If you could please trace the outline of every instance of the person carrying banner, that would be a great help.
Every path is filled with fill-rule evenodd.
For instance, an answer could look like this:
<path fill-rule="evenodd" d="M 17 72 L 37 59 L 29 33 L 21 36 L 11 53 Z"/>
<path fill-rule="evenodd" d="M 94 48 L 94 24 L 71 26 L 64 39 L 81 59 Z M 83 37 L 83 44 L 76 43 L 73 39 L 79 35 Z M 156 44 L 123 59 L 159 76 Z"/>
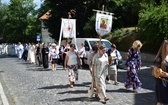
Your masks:
<path fill-rule="evenodd" d="M 94 76 L 96 84 L 96 93 L 97 95 L 100 91 L 101 92 L 104 98 L 104 101 L 110 100 L 109 99 L 106 94 L 106 84 L 105 82 L 106 76 L 108 72 L 108 55 L 106 53 L 106 47 L 102 45 L 101 46 L 100 44 L 98 53 L 95 54 L 92 60 L 92 70 L 93 68 L 92 73 L 93 77 Z"/>
<path fill-rule="evenodd" d="M 62 46 L 61 47 L 62 57 L 62 61 L 63 69 L 65 66 L 64 64 L 65 60 L 66 54 L 69 50 L 70 49 L 68 41 L 65 41 L 64 45 Z"/>

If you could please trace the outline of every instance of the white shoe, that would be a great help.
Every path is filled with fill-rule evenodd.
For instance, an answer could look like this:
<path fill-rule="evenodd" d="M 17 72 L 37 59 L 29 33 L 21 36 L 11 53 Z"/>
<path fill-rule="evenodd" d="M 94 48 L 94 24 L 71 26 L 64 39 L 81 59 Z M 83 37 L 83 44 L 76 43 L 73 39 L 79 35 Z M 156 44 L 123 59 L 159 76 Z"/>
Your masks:
<path fill-rule="evenodd" d="M 112 82 L 109 80 L 105 82 L 108 84 L 110 84 Z"/>
<path fill-rule="evenodd" d="M 133 88 L 126 88 L 126 90 L 133 91 Z"/>

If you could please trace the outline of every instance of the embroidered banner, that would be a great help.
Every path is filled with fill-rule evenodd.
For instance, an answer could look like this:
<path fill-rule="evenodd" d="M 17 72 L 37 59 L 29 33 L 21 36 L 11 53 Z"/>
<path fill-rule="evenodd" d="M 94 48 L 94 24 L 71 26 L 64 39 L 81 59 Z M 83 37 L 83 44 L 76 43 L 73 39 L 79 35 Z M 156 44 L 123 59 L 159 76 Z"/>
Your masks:
<path fill-rule="evenodd" d="M 97 12 L 96 16 L 96 20 L 95 29 L 97 33 L 101 36 L 106 35 L 111 32 L 112 26 L 112 13 L 105 12 L 103 13 Z M 105 13 L 107 14 L 104 14 Z"/>
<path fill-rule="evenodd" d="M 62 19 L 61 27 L 62 25 L 61 29 L 62 27 L 63 37 L 66 38 L 74 38 L 72 37 L 76 36 L 76 20 L 74 19 Z"/>
<path fill-rule="evenodd" d="M 62 36 L 63 34 L 63 38 L 75 38 L 76 40 L 76 20 L 74 19 L 62 19 L 60 32 L 59 43 L 59 47 L 61 43 Z"/>

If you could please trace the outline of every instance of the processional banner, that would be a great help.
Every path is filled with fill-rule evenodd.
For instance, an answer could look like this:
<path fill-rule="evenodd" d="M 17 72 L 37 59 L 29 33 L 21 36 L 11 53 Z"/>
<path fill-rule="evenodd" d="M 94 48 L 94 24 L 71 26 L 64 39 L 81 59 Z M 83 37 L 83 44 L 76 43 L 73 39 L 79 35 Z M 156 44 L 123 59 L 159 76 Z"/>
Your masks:
<path fill-rule="evenodd" d="M 59 47 L 61 42 L 62 36 L 63 34 L 63 38 L 75 38 L 76 40 L 76 20 L 74 19 L 62 19 L 61 26 L 60 34 L 59 41 Z"/>
<path fill-rule="evenodd" d="M 95 29 L 97 33 L 101 36 L 106 35 L 111 32 L 112 26 L 112 17 L 113 13 L 106 12 L 100 11 L 99 10 L 96 14 L 96 18 Z"/>

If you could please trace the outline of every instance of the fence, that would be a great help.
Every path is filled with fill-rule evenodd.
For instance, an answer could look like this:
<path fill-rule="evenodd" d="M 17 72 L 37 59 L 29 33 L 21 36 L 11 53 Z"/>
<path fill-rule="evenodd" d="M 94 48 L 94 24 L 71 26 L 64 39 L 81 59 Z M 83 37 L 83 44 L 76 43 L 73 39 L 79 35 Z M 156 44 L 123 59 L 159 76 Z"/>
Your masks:
<path fill-rule="evenodd" d="M 11 44 L 7 45 L 9 44 L 0 44 L 0 55 L 4 55 L 15 56 L 17 55 L 17 52 L 16 47 L 18 47 L 14 44 L 9 45 Z"/>
<path fill-rule="evenodd" d="M 17 45 L 13 44 L 12 45 L 8 44 L 10 45 L 6 44 L 0 44 L 0 55 L 5 55 L 16 56 L 17 54 L 17 50 L 16 49 Z M 155 55 L 143 53 L 141 53 L 141 58 L 143 62 L 153 62 L 155 57 Z M 126 60 L 127 54 L 127 52 L 120 52 L 122 57 L 123 57 L 124 60 Z"/>

